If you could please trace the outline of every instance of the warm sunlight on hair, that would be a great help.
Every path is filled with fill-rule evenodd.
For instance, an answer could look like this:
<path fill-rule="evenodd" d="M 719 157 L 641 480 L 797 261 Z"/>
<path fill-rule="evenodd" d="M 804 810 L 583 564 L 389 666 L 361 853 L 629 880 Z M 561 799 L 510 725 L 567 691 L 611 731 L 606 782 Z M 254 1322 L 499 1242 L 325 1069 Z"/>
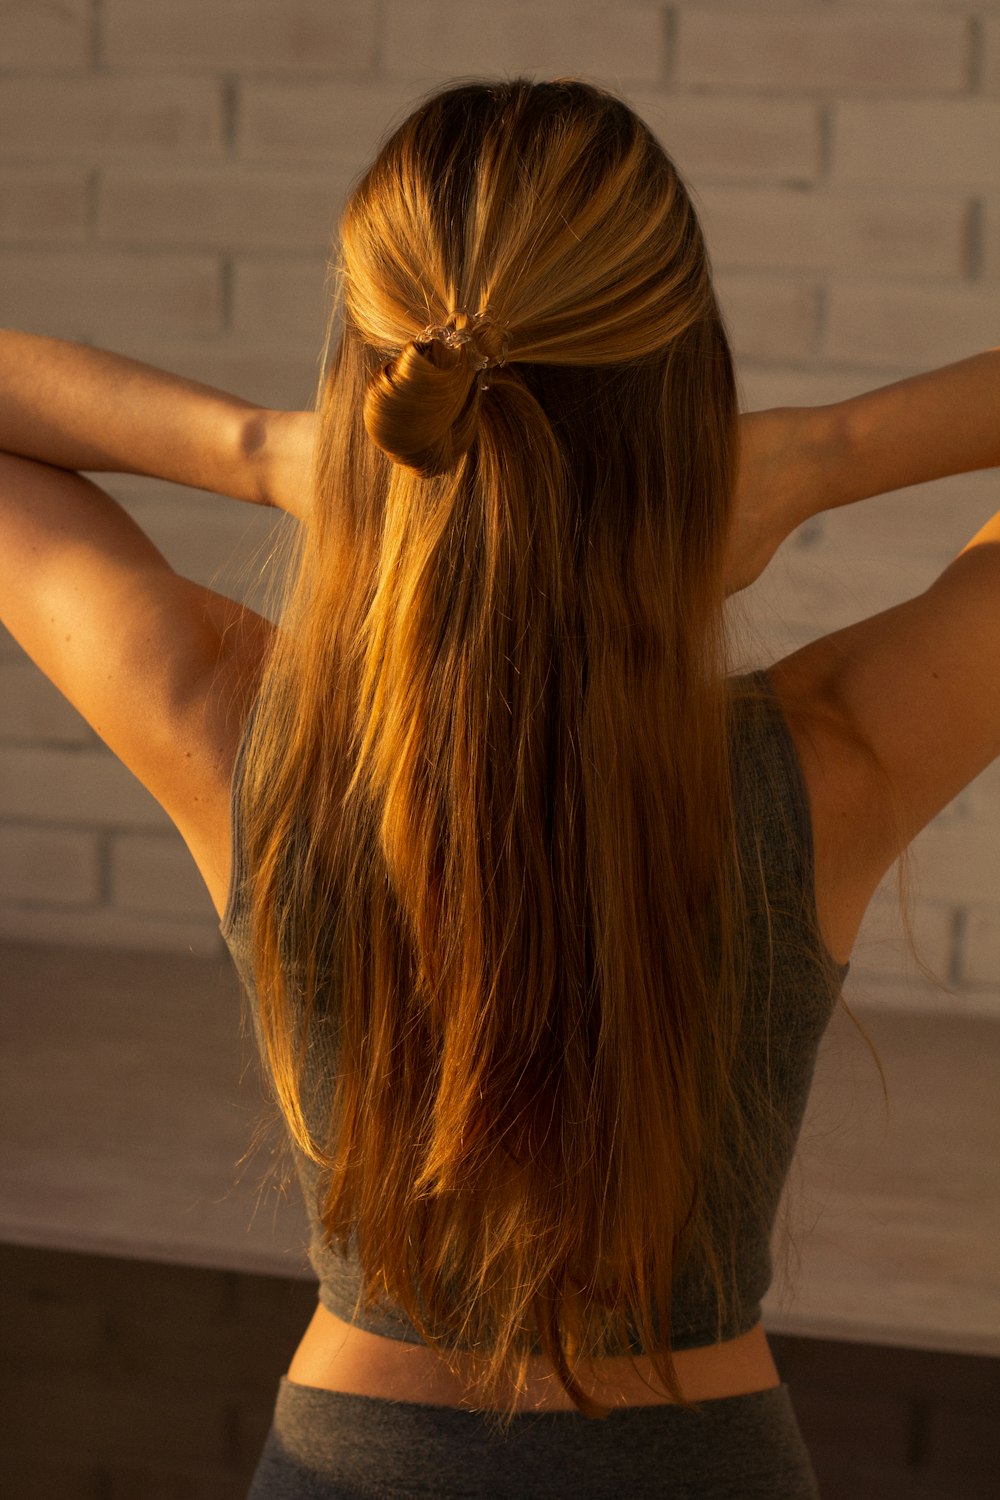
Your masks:
<path fill-rule="evenodd" d="M 502 1393 L 541 1350 L 580 1409 L 601 1416 L 574 1379 L 581 1360 L 641 1348 L 654 1355 L 664 1387 L 680 1400 L 669 1351 L 673 1283 L 687 1265 L 708 1269 L 721 1331 L 733 1306 L 740 1186 L 764 1182 L 778 1128 L 763 1088 L 734 1086 L 745 983 L 745 890 L 735 842 L 723 619 L 723 552 L 733 485 L 737 414 L 733 366 L 700 229 L 685 185 L 647 127 L 623 103 L 582 82 L 462 84 L 432 98 L 391 135 L 342 215 L 341 330 L 324 388 L 314 510 L 254 721 L 241 813 L 252 892 L 252 931 L 265 1056 L 298 1147 L 323 1169 L 326 1235 L 343 1248 L 354 1234 L 370 1299 L 396 1303 L 438 1348 L 482 1351 L 484 1389 Z M 323 1090 L 317 1038 L 336 1043 L 337 1074 Z"/>

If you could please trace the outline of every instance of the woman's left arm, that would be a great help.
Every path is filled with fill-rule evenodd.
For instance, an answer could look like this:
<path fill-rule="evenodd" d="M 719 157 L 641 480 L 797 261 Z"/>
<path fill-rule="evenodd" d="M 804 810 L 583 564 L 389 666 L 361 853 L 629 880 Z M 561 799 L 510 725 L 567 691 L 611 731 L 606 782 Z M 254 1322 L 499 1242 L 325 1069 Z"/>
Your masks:
<path fill-rule="evenodd" d="M 304 519 L 311 487 L 311 459 L 315 418 L 312 413 L 270 411 L 204 385 L 99 349 L 13 330 L 0 330 L 0 450 L 69 470 L 121 472 L 150 475 L 257 504 L 276 506 Z"/>
<path fill-rule="evenodd" d="M 241 604 L 178 575 L 124 509 L 77 469 L 148 473 L 266 504 L 271 498 L 260 468 L 265 454 L 247 435 L 261 413 L 247 403 L 95 350 L 16 333 L 0 335 L 0 619 L 35 662 L 157 799 L 182 831 L 217 899 L 224 899 L 226 873 L 218 863 L 225 840 L 227 758 L 234 742 L 231 720 L 238 723 L 272 636 L 271 624 Z M 306 464 L 301 493 L 309 494 Z"/>

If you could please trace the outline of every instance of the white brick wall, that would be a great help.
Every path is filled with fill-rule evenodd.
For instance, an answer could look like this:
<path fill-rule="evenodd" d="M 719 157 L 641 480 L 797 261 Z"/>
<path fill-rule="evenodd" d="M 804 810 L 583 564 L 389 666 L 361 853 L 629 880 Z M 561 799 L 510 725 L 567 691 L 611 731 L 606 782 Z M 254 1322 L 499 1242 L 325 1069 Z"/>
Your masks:
<path fill-rule="evenodd" d="M 965 929 L 962 960 L 962 977 L 969 983 L 975 985 L 981 984 L 991 988 L 995 986 L 997 973 L 1000 969 L 1000 905 L 989 906 L 974 906 L 968 912 L 967 925 Z"/>
<path fill-rule="evenodd" d="M 982 22 L 983 53 L 982 62 L 982 80 L 984 92 L 993 95 L 1000 95 L 1000 20 L 994 19 Z"/>
<path fill-rule="evenodd" d="M 453 75 L 506 74 L 516 72 L 571 74 L 645 83 L 661 78 L 666 58 L 666 25 L 662 6 L 622 1 L 611 10 L 603 0 L 565 0 L 558 5 L 519 0 L 466 0 L 460 7 L 443 0 L 385 0 L 383 68 L 388 77 L 420 79 L 424 86 Z"/>
<path fill-rule="evenodd" d="M 850 101 L 834 105 L 832 135 L 832 176 L 834 181 L 880 184 L 906 184 L 915 189 L 923 186 L 945 184 L 951 188 L 976 188 L 995 192 L 997 183 L 997 160 L 1000 153 L 1000 102 L 972 98 L 948 100 Z"/>
<path fill-rule="evenodd" d="M 13 824 L 0 829 L 0 900 L 44 905 L 67 904 L 92 906 L 100 899 L 100 875 L 98 841 L 94 833 L 63 829 L 58 830 Z"/>
<path fill-rule="evenodd" d="M 812 357 L 818 334 L 821 292 L 817 282 L 806 279 L 798 281 L 791 277 L 720 272 L 717 278 L 717 289 L 724 315 L 731 330 L 736 353 L 739 358 L 780 359 L 804 361 Z"/>
<path fill-rule="evenodd" d="M 721 187 L 706 185 L 699 194 L 705 226 L 716 265 L 793 271 L 810 270 L 833 272 L 852 280 L 860 271 L 887 276 L 949 277 L 961 274 L 967 206 L 955 196 L 940 194 L 903 195 L 891 190 L 807 192 L 776 188 Z"/>
<path fill-rule="evenodd" d="M 91 0 L 36 0 L 30 4 L 6 4 L 3 9 L 3 67 L 18 68 L 70 69 L 86 66 L 91 57 L 94 20 Z"/>
<path fill-rule="evenodd" d="M 864 283 L 831 287 L 828 308 L 826 351 L 830 360 L 869 367 L 899 368 L 900 363 L 916 369 L 964 356 L 970 348 L 989 347 L 1000 339 L 997 289 L 982 282 L 965 284 L 929 286 Z"/>
<path fill-rule="evenodd" d="M 969 36 L 964 19 L 924 13 L 903 17 L 859 7 L 841 13 L 775 5 L 764 15 L 762 6 L 686 8 L 679 19 L 674 79 L 680 87 L 799 93 L 834 90 L 845 93 L 935 93 L 960 91 L 965 81 Z"/>
<path fill-rule="evenodd" d="M 75 241 L 83 238 L 88 228 L 89 185 L 86 173 L 82 169 L 42 166 L 6 166 L 0 166 L 0 242 L 30 238 L 37 241 Z"/>
<path fill-rule="evenodd" d="M 202 73 L 294 72 L 332 74 L 368 72 L 375 64 L 378 8 L 373 0 L 213 0 L 103 0 L 99 15 L 101 56 L 107 67 L 152 72 L 182 68 Z"/>
<path fill-rule="evenodd" d="M 191 248 L 205 246 L 223 251 L 234 246 L 294 251 L 314 247 L 319 251 L 329 246 L 334 226 L 333 200 L 347 187 L 347 173 L 338 179 L 317 172 L 241 170 L 232 167 L 211 169 L 194 168 L 157 173 L 136 169 L 107 170 L 99 199 L 98 228 L 100 238 L 116 244 Z"/>
<path fill-rule="evenodd" d="M 223 88 L 219 80 L 178 77 L 108 77 L 96 74 L 79 77 L 58 76 L 48 81 L 26 76 L 0 79 L 0 138 L 9 154 L 34 158 L 77 156 L 101 161 L 121 153 L 155 159 L 161 155 L 219 156 L 223 148 Z"/>
<path fill-rule="evenodd" d="M 307 405 L 315 389 L 329 236 L 348 186 L 383 134 L 423 92 L 457 74 L 586 74 L 623 91 L 653 126 L 694 189 L 701 206 L 747 406 L 828 402 L 1000 341 L 1000 0 L 627 0 L 615 9 L 598 0 L 210 0 L 41 0 L 0 6 L 0 321 L 106 344 L 268 404 Z M 186 852 L 162 813 L 0 631 L 0 937 L 213 952 L 219 945 L 214 914 Z M 758 654 L 776 653 L 923 589 L 1000 501 L 997 472 L 897 494 L 807 526 L 734 614 L 751 615 Z M 852 998 L 1000 1011 L 1000 767 L 985 774 L 919 838 L 913 857 L 919 954 L 955 991 L 939 995 L 920 980 L 893 924 L 891 882 L 878 894 L 855 952 Z M 108 485 L 182 572 L 260 603 L 273 517 L 156 482 L 115 478 Z"/>
<path fill-rule="evenodd" d="M 72 747 L 0 746 L 0 819 L 32 819 L 40 824 L 65 823 L 132 829 L 171 827 L 165 813 L 137 780 L 99 745 Z"/>
<path fill-rule="evenodd" d="M 356 168 L 374 151 L 380 138 L 393 125 L 405 117 L 422 92 L 409 83 L 390 83 L 386 81 L 250 79 L 241 84 L 238 117 L 237 150 L 240 156 L 262 161 L 278 160 L 291 163 L 343 161 Z"/>
<path fill-rule="evenodd" d="M 199 252 L 165 254 L 155 250 L 143 253 L 89 247 L 80 251 L 11 249 L 0 256 L 0 321 L 8 325 L 19 325 L 41 333 L 87 341 L 113 343 L 124 335 L 140 331 L 175 336 L 212 335 L 220 330 L 222 319 L 222 290 L 219 260 Z"/>
<path fill-rule="evenodd" d="M 4 740 L 13 743 L 71 745 L 97 743 L 96 736 L 80 715 L 45 677 L 24 657 L 12 660 L 0 660 L 0 711 L 2 715 Z"/>
<path fill-rule="evenodd" d="M 234 331 L 248 338 L 264 336 L 276 339 L 294 339 L 302 342 L 315 337 L 316 328 L 321 327 L 326 308 L 326 257 L 316 256 L 301 259 L 263 254 L 259 256 L 241 256 L 234 262 L 232 318 Z"/>
<path fill-rule="evenodd" d="M 773 182 L 777 181 L 814 182 L 821 172 L 823 115 L 816 103 L 721 95 L 654 92 L 645 89 L 630 91 L 630 100 L 648 122 L 681 169 L 694 183 L 701 179 Z"/>
<path fill-rule="evenodd" d="M 1000 278 L 1000 203 L 995 200 L 983 204 L 982 229 L 982 272 L 987 284 L 988 290 L 995 291 L 995 286 L 989 286 L 990 281 L 995 282 Z"/>
<path fill-rule="evenodd" d="M 171 835 L 127 835 L 115 839 L 112 848 L 111 877 L 111 902 L 122 911 L 144 913 L 153 916 L 200 917 L 206 914 L 208 907 L 205 887 L 184 845 Z"/>

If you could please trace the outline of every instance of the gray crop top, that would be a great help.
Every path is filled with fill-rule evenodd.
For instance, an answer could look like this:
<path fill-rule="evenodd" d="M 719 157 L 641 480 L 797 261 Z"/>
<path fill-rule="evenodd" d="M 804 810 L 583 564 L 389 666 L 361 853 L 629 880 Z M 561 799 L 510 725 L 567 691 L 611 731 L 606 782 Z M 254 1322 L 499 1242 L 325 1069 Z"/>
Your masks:
<path fill-rule="evenodd" d="M 763 878 L 772 910 L 751 906 L 752 996 L 741 1054 L 762 1078 L 768 1068 L 773 1105 L 788 1128 L 767 1183 L 749 1182 L 739 1204 L 739 1319 L 721 1327 L 726 1340 L 749 1330 L 761 1317 L 761 1304 L 772 1278 L 771 1239 L 781 1192 L 789 1170 L 812 1080 L 818 1048 L 849 966 L 837 963 L 810 935 L 815 917 L 812 831 L 804 784 L 791 737 L 765 671 L 749 679 L 766 697 L 735 707 L 731 742 L 741 843 L 758 835 Z M 421 1342 L 418 1332 L 398 1308 L 359 1308 L 360 1275 L 357 1260 L 325 1246 L 317 1204 L 320 1168 L 294 1148 L 295 1164 L 311 1225 L 309 1258 L 319 1282 L 318 1298 L 331 1313 L 366 1330 L 406 1342 Z M 247 927 L 246 876 L 234 804 L 243 760 L 241 745 L 233 772 L 233 837 L 230 894 L 221 930 L 242 981 L 258 1026 Z M 685 1270 L 675 1282 L 670 1346 L 678 1350 L 713 1344 L 718 1338 L 718 1308 L 703 1279 Z M 768 1011 L 769 952 L 774 954 Z M 332 1077 L 336 1061 L 330 1058 L 328 1072 Z"/>

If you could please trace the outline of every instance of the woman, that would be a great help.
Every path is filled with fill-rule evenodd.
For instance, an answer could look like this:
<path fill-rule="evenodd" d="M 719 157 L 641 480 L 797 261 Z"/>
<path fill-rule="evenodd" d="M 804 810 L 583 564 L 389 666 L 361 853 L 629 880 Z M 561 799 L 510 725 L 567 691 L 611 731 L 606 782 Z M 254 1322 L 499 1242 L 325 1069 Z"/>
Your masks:
<path fill-rule="evenodd" d="M 97 351 L 14 333 L 3 335 L 0 488 L 4 619 L 27 650 L 168 811 L 202 872 L 252 1000 L 262 1053 L 289 1129 L 312 1222 L 321 1301 L 280 1388 L 274 1424 L 250 1493 L 259 1498 L 382 1494 L 814 1496 L 815 1476 L 760 1322 L 772 1227 L 816 1056 L 867 901 L 905 845 L 1000 751 L 999 515 L 919 598 L 808 645 L 760 674 L 727 679 L 722 601 L 757 576 L 786 536 L 811 514 L 936 476 L 1000 463 L 1000 353 L 992 352 L 836 406 L 738 416 L 732 364 L 698 224 L 683 183 L 647 129 L 622 103 L 581 82 L 453 87 L 433 97 L 395 132 L 350 197 L 341 225 L 341 327 L 316 416 L 270 412 Z M 287 510 L 299 518 L 299 554 L 279 627 L 174 573 L 130 519 L 78 469 L 144 472 Z"/>

